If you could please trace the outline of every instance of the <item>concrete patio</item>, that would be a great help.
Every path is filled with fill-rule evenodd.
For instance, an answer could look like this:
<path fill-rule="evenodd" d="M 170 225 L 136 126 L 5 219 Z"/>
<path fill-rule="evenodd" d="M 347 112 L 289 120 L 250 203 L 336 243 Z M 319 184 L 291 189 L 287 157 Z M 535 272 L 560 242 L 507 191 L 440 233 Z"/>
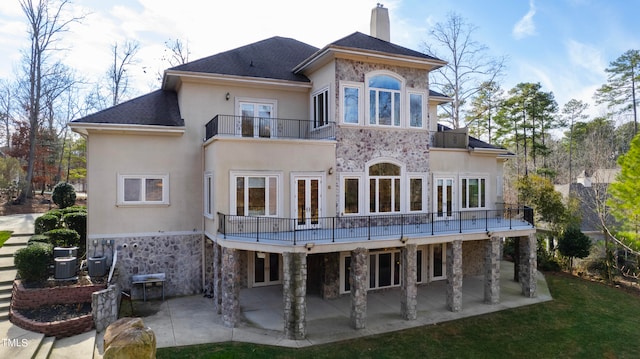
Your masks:
<path fill-rule="evenodd" d="M 398 288 L 369 293 L 367 299 L 367 324 L 365 329 L 355 330 L 349 326 L 350 295 L 332 300 L 324 300 L 317 296 L 307 296 L 307 337 L 303 340 L 289 340 L 284 337 L 282 286 L 273 286 L 241 290 L 240 300 L 243 320 L 239 326 L 233 329 L 223 326 L 221 316 L 215 313 L 213 300 L 200 295 L 194 296 L 171 298 L 163 302 L 159 300 L 143 302 L 133 302 L 134 314 L 143 318 L 145 324 L 156 333 L 158 348 L 232 341 L 290 347 L 301 347 L 345 340 L 443 322 L 552 300 L 545 279 L 541 273 L 537 272 L 537 294 L 535 298 L 526 298 L 521 293 L 520 284 L 513 281 L 513 263 L 502 261 L 501 266 L 501 288 L 500 303 L 496 305 L 484 304 L 483 277 L 465 277 L 463 283 L 463 300 L 462 311 L 455 313 L 446 310 L 446 281 L 434 282 L 418 288 L 418 319 L 413 321 L 403 320 L 400 315 L 400 292 Z M 99 337 L 96 342 L 99 347 L 102 341 Z"/>

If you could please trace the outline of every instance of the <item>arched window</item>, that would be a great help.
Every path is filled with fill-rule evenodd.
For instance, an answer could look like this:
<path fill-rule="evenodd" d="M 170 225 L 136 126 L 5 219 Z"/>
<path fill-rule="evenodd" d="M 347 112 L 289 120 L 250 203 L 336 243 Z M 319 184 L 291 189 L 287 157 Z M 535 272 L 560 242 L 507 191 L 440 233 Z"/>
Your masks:
<path fill-rule="evenodd" d="M 372 165 L 368 168 L 369 187 L 369 213 L 387 213 L 400 212 L 401 204 L 401 167 L 392 163 L 385 162 Z"/>
<path fill-rule="evenodd" d="M 368 82 L 369 96 L 369 114 L 370 124 L 374 125 L 389 126 L 400 126 L 400 118 L 401 96 L 402 85 L 401 81 L 389 75 L 376 75 L 369 78 Z"/>

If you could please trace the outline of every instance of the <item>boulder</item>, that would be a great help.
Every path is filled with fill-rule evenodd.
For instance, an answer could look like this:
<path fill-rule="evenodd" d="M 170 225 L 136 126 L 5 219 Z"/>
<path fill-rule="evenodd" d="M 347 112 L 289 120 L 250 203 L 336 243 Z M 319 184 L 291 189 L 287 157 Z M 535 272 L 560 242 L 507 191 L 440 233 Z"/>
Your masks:
<path fill-rule="evenodd" d="M 122 359 L 127 358 L 156 359 L 156 338 L 154 333 L 150 328 L 146 328 L 141 318 L 121 318 L 107 327 L 104 336 L 104 359 Z"/>

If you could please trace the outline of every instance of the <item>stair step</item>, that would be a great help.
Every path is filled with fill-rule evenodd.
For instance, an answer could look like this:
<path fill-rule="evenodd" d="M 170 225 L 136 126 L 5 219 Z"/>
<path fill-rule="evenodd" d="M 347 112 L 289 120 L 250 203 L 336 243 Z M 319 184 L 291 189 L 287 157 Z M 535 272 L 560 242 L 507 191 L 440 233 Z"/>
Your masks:
<path fill-rule="evenodd" d="M 6 301 L 8 302 L 0 302 L 0 311 L 4 311 L 8 312 L 10 308 L 10 301 Z"/>
<path fill-rule="evenodd" d="M 15 279 L 17 274 L 17 270 L 15 269 L 7 269 L 0 271 L 0 284 L 12 284 Z"/>
<path fill-rule="evenodd" d="M 92 358 L 94 354 L 96 331 L 92 329 L 91 331 L 70 337 L 56 340 L 50 353 L 48 359 L 54 359 L 81 358 Z"/>
<path fill-rule="evenodd" d="M 0 270 L 9 269 L 15 269 L 14 260 L 14 258 L 12 257 L 0 257 Z"/>
<path fill-rule="evenodd" d="M 0 310 L 0 320 L 2 321 L 9 320 L 9 308 Z"/>
<path fill-rule="evenodd" d="M 6 283 L 0 284 L 0 293 L 4 294 L 5 293 L 11 293 L 13 289 L 13 284 L 12 282 L 10 283 Z"/>
<path fill-rule="evenodd" d="M 33 359 L 45 359 L 49 358 L 51 352 L 55 342 L 55 337 L 44 337 L 40 344 L 40 345 L 37 351 L 33 357 Z"/>

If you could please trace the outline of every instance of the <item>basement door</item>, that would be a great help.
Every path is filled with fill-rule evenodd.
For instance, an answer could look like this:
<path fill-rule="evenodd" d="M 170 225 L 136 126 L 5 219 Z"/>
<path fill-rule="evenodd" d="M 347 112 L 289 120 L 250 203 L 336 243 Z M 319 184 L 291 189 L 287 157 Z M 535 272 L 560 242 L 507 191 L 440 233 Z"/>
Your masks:
<path fill-rule="evenodd" d="M 318 228 L 319 224 L 319 219 L 321 211 L 321 188 L 322 178 L 319 176 L 295 176 L 293 182 L 293 198 L 295 206 L 294 213 L 296 220 L 296 229 L 303 229 Z"/>

